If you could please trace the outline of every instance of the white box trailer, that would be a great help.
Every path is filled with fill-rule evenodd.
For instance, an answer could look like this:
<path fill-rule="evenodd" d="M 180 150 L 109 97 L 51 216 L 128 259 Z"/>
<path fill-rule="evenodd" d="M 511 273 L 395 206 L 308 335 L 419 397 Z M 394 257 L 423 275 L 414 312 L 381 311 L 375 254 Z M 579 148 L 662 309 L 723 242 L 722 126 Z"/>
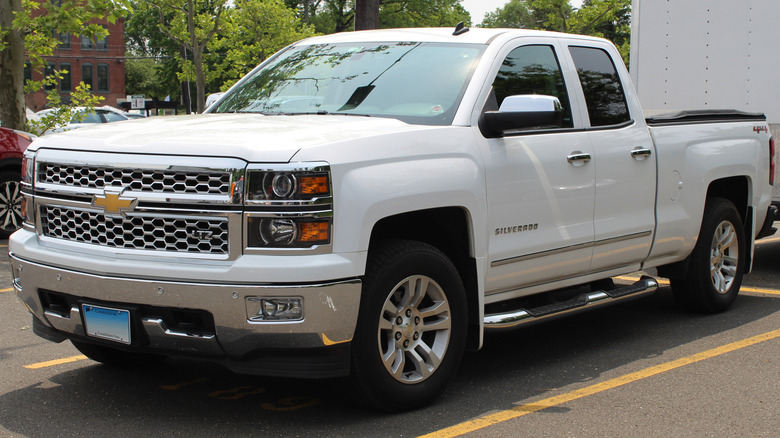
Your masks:
<path fill-rule="evenodd" d="M 690 109 L 733 109 L 765 113 L 775 140 L 780 138 L 780 28 L 777 24 L 780 13 L 780 0 L 633 0 L 630 63 L 630 73 L 646 115 Z M 780 184 L 775 183 L 773 200 L 780 201 Z M 780 182 L 780 166 L 776 166 L 776 181 Z"/>

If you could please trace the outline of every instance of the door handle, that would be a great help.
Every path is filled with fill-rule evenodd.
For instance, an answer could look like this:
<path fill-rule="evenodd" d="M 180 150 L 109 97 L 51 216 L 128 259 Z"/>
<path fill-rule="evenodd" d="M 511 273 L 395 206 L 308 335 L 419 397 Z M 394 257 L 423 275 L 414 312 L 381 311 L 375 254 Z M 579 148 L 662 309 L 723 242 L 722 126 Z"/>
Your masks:
<path fill-rule="evenodd" d="M 648 148 L 640 147 L 635 147 L 631 152 L 631 157 L 632 157 L 638 160 L 642 160 L 648 157 L 652 154 L 652 150 Z"/>
<path fill-rule="evenodd" d="M 575 151 L 567 156 L 567 161 L 572 164 L 579 165 L 589 162 L 591 158 L 590 154 L 584 153 L 579 151 Z"/>

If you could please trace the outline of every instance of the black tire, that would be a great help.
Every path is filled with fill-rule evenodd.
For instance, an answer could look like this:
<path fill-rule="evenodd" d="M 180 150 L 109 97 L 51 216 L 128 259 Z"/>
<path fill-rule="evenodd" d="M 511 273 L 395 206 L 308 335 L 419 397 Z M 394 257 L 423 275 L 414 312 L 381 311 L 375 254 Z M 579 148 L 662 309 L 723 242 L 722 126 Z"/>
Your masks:
<path fill-rule="evenodd" d="M 90 359 L 107 365 L 126 368 L 131 367 L 143 367 L 155 365 L 166 359 L 166 356 L 143 353 L 133 353 L 105 346 L 71 340 L 71 342 L 77 350 Z"/>
<path fill-rule="evenodd" d="M 727 310 L 737 297 L 742 282 L 745 260 L 745 235 L 743 223 L 734 204 L 726 199 L 718 198 L 709 198 L 706 204 L 698 240 L 689 258 L 688 268 L 685 278 L 671 280 L 672 291 L 677 302 L 685 309 L 705 313 L 717 313 Z"/>
<path fill-rule="evenodd" d="M 349 386 L 356 397 L 372 408 L 389 412 L 396 412 L 418 408 L 432 403 L 442 392 L 456 372 L 464 352 L 467 329 L 467 310 L 465 292 L 459 274 L 450 260 L 435 247 L 416 241 L 387 241 L 371 252 L 364 281 L 360 312 L 352 348 L 352 365 Z M 424 292 L 415 296 L 405 295 L 411 288 Z"/>
<path fill-rule="evenodd" d="M 4 171 L 0 173 L 0 238 L 6 238 L 22 226 L 22 213 L 21 208 L 22 200 L 20 180 L 22 175 L 18 172 L 12 171 Z"/>

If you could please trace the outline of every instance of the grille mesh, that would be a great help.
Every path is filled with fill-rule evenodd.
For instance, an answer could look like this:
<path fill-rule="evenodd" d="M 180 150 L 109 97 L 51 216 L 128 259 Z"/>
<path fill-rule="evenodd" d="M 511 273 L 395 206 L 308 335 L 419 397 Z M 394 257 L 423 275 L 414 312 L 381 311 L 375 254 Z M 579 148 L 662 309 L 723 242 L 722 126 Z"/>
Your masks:
<path fill-rule="evenodd" d="M 201 219 L 133 216 L 123 217 L 115 217 L 96 212 L 50 206 L 43 208 L 41 216 L 44 236 L 116 248 L 167 251 L 189 253 L 228 254 L 229 250 L 228 239 L 228 222 L 226 218 L 217 218 Z"/>
<path fill-rule="evenodd" d="M 230 174 L 226 172 L 187 172 L 183 171 L 98 167 L 89 166 L 81 167 L 54 164 L 50 163 L 41 163 L 38 174 L 38 182 L 89 188 L 102 188 L 108 186 L 117 186 L 128 187 L 134 191 L 193 194 L 219 194 L 226 195 L 230 193 Z"/>

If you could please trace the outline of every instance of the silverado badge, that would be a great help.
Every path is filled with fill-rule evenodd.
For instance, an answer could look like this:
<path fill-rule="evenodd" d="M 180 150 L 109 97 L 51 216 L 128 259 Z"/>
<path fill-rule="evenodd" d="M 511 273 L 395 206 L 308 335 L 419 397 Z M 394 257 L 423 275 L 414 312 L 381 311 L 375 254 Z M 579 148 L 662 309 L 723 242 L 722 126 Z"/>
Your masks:
<path fill-rule="evenodd" d="M 138 202 L 138 198 L 122 198 L 122 192 L 126 189 L 118 188 L 106 188 L 103 195 L 94 195 L 91 204 L 94 207 L 102 208 L 107 215 L 119 215 L 124 216 L 126 212 L 131 211 L 135 208 Z"/>

